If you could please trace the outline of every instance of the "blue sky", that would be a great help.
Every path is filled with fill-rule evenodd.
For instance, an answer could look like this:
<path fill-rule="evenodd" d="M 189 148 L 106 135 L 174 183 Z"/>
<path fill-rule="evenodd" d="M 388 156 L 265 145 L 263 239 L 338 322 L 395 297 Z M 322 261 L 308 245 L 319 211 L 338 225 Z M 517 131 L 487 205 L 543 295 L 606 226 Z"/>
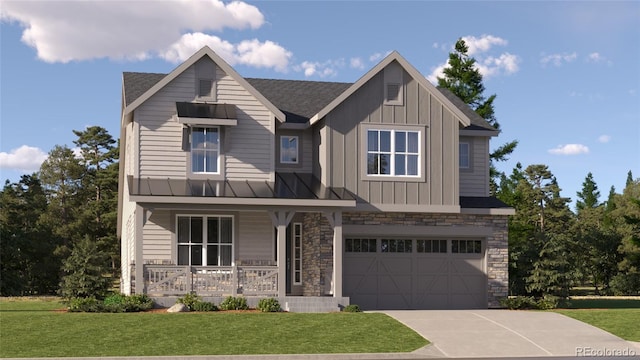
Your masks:
<path fill-rule="evenodd" d="M 122 71 L 169 72 L 204 44 L 209 45 L 243 76 L 252 77 L 354 82 L 390 51 L 396 50 L 429 79 L 434 80 L 458 37 L 465 37 L 484 77 L 486 95 L 496 94 L 495 111 L 503 133 L 491 142 L 494 147 L 516 138 L 520 143 L 510 160 L 498 166 L 509 174 L 516 163 L 548 165 L 563 189 L 562 195 L 574 198 L 588 172 L 592 172 L 604 201 L 612 184 L 621 193 L 628 170 L 640 177 L 640 1 L 587 1 L 547 2 L 497 1 L 409 1 L 355 1 L 351 2 L 275 1 L 223 2 L 214 0 L 185 2 L 169 1 L 0 1 L 0 179 L 18 181 L 20 174 L 35 171 L 55 144 L 73 146 L 73 131 L 94 125 L 105 127 L 115 138 L 119 133 Z"/>

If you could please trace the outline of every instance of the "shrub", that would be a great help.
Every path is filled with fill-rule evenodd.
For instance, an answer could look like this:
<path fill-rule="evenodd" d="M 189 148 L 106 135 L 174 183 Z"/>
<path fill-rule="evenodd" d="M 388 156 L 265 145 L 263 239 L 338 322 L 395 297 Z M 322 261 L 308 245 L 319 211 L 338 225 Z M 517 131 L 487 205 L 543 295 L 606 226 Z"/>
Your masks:
<path fill-rule="evenodd" d="M 216 305 L 210 302 L 201 301 L 193 304 L 193 308 L 189 310 L 192 310 L 190 311 L 202 312 L 217 311 L 218 309 Z"/>
<path fill-rule="evenodd" d="M 630 272 L 626 274 L 619 274 L 613 277 L 610 284 L 613 291 L 614 295 L 640 295 L 640 273 Z"/>
<path fill-rule="evenodd" d="M 142 311 L 152 309 L 154 304 L 152 299 L 148 295 L 144 294 L 137 294 L 131 295 L 126 297 L 126 303 L 130 306 L 137 309 L 139 309 L 135 311 Z"/>
<path fill-rule="evenodd" d="M 146 295 L 134 295 L 128 296 L 120 294 L 113 294 L 108 296 L 102 301 L 98 300 L 94 297 L 83 298 L 83 297 L 69 299 L 67 302 L 69 312 L 110 312 L 114 313 L 127 312 L 137 312 L 147 310 L 153 308 L 153 301 Z"/>
<path fill-rule="evenodd" d="M 533 297 L 523 296 L 515 296 L 517 297 L 512 297 L 501 299 L 500 302 L 501 306 L 505 307 L 512 310 L 533 309 L 537 309 L 537 305 L 536 301 Z"/>
<path fill-rule="evenodd" d="M 342 311 L 345 312 L 362 312 L 362 311 L 359 306 L 360 305 L 355 304 L 351 304 L 345 307 L 344 307 Z"/>
<path fill-rule="evenodd" d="M 212 303 L 206 302 L 202 300 L 202 298 L 194 293 L 191 293 L 177 299 L 177 303 L 181 303 L 188 307 L 190 311 L 216 311 L 219 309 Z"/>
<path fill-rule="evenodd" d="M 193 310 L 193 307 L 198 303 L 202 302 L 202 298 L 194 293 L 190 293 L 178 298 L 176 302 L 184 304 L 189 310 Z"/>
<path fill-rule="evenodd" d="M 536 304 L 536 308 L 540 310 L 546 310 L 553 309 L 557 308 L 560 301 L 560 298 L 556 296 L 550 295 L 544 295 L 544 297 L 537 300 Z"/>
<path fill-rule="evenodd" d="M 551 295 L 544 295 L 542 298 L 536 299 L 534 297 L 526 296 L 519 296 L 511 297 L 500 300 L 501 307 L 502 306 L 512 310 L 523 310 L 527 309 L 540 310 L 547 310 L 557 308 L 560 302 L 561 298 Z"/>
<path fill-rule="evenodd" d="M 259 300 L 257 307 L 260 311 L 265 312 L 279 312 L 281 311 L 281 307 L 278 300 L 275 298 L 264 298 Z"/>
<path fill-rule="evenodd" d="M 247 310 L 248 306 L 245 298 L 243 297 L 237 297 L 229 296 L 221 302 L 219 306 L 221 310 Z"/>
<path fill-rule="evenodd" d="M 68 307 L 68 311 L 73 312 L 102 312 L 104 308 L 103 303 L 99 301 L 94 297 L 80 297 L 78 298 L 72 298 L 67 300 Z"/>

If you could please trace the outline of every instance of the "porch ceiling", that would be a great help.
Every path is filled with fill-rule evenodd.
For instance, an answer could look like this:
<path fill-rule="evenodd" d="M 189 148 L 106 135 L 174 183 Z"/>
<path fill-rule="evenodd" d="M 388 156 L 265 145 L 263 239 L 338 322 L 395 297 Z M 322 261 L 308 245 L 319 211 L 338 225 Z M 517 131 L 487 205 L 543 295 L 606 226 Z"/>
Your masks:
<path fill-rule="evenodd" d="M 285 173 L 276 173 L 275 182 L 261 181 L 246 181 L 177 179 L 139 178 L 128 177 L 129 193 L 133 200 L 142 200 L 150 202 L 175 202 L 180 199 L 186 202 L 200 203 L 204 201 L 221 204 L 246 203 L 268 205 L 355 206 L 356 197 L 344 188 L 327 187 L 311 174 Z"/>

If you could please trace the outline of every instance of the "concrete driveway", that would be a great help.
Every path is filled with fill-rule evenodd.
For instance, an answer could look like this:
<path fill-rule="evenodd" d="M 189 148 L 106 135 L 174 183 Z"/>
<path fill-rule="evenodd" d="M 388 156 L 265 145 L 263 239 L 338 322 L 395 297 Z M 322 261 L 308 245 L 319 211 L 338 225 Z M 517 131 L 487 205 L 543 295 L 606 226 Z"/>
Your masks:
<path fill-rule="evenodd" d="M 609 333 L 592 326 L 553 312 L 495 310 L 411 310 L 407 311 L 382 311 L 411 328 L 430 341 L 431 345 L 417 351 L 425 356 L 462 357 L 555 357 L 562 356 L 573 357 L 592 356 L 612 358 L 622 356 L 629 356 L 640 359 L 640 345 L 626 341 Z"/>

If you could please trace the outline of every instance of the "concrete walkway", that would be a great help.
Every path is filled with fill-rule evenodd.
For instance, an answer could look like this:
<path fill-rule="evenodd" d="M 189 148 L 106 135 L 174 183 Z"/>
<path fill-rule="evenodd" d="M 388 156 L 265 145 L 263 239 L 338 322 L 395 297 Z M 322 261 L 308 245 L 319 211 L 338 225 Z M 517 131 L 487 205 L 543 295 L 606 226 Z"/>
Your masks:
<path fill-rule="evenodd" d="M 387 314 L 411 328 L 433 343 L 415 352 L 428 357 L 474 357 L 487 358 L 510 357 L 587 357 L 593 356 L 612 358 L 623 356 L 629 356 L 640 359 L 640 348 L 636 343 L 628 342 L 600 329 L 559 314 L 550 312 L 497 310 L 413 310 L 411 311 L 383 311 Z"/>

